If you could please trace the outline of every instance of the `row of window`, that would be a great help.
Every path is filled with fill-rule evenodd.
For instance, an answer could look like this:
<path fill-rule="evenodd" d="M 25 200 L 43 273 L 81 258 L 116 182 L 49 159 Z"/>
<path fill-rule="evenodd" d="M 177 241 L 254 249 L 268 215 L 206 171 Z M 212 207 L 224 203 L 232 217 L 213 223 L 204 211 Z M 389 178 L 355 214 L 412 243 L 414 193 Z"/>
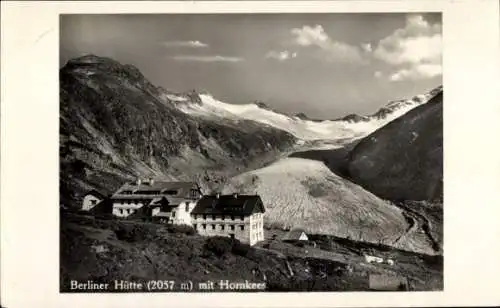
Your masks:
<path fill-rule="evenodd" d="M 175 217 L 176 215 L 176 211 L 171 211 L 171 217 Z M 186 207 L 186 212 L 190 209 L 188 208 L 189 206 L 187 203 L 185 207 Z"/>
<path fill-rule="evenodd" d="M 256 233 L 251 233 L 251 241 L 256 240 L 264 239 L 263 238 L 263 231 L 260 231 Z"/>
<path fill-rule="evenodd" d="M 124 200 L 119 202 L 122 204 L 134 204 L 142 206 L 143 205 L 143 201 L 131 200 Z"/>
<path fill-rule="evenodd" d="M 203 220 L 207 220 L 207 217 L 209 217 L 213 220 L 219 219 L 224 220 L 225 220 L 227 216 L 228 221 L 229 219 L 234 221 L 235 220 L 235 216 L 231 215 L 232 216 L 220 215 L 222 216 L 216 215 L 209 215 L 203 214 L 205 215 L 194 215 L 194 219 L 203 218 Z M 244 220 L 244 216 L 239 216 L 239 220 L 243 221 Z"/>
<path fill-rule="evenodd" d="M 257 222 L 252 224 L 252 229 L 261 228 L 263 226 L 262 222 Z"/>
<path fill-rule="evenodd" d="M 199 225 L 201 229 L 206 230 L 208 226 L 209 231 L 210 230 L 216 230 L 216 224 L 201 224 Z M 236 228 L 236 226 L 234 225 L 230 225 L 228 226 L 228 230 L 234 231 Z M 221 224 L 219 230 L 226 230 L 226 227 L 226 226 Z M 245 228 L 245 226 L 243 225 L 238 225 L 239 228 L 242 232 Z M 194 229 L 197 229 L 198 227 L 198 226 L 197 224 L 193 224 Z"/>
<path fill-rule="evenodd" d="M 131 214 L 135 212 L 135 210 L 133 209 L 118 209 L 119 213 L 122 214 Z"/>

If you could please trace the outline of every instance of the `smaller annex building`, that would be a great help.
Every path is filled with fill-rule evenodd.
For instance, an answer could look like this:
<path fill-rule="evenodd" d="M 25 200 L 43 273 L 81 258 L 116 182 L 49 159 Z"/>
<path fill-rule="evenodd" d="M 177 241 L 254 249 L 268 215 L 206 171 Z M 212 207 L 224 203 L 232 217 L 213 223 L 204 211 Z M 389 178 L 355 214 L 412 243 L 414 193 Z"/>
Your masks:
<path fill-rule="evenodd" d="M 84 195 L 81 209 L 85 211 L 89 211 L 92 209 L 99 203 L 103 200 L 106 199 L 106 196 L 99 192 L 95 190 L 90 190 L 92 191 L 89 191 Z"/>
<path fill-rule="evenodd" d="M 307 241 L 308 241 L 308 237 L 304 230 L 299 228 L 294 228 L 287 232 L 283 238 L 283 241 L 288 242 Z"/>

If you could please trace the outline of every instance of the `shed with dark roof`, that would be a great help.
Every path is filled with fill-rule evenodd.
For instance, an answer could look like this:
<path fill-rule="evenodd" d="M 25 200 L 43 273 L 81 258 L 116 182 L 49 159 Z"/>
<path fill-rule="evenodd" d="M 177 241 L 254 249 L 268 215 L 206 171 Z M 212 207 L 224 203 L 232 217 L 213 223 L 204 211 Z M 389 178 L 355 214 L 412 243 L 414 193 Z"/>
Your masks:
<path fill-rule="evenodd" d="M 295 228 L 291 230 L 284 236 L 283 241 L 308 241 L 308 239 L 307 235 L 303 229 L 297 228 Z"/>

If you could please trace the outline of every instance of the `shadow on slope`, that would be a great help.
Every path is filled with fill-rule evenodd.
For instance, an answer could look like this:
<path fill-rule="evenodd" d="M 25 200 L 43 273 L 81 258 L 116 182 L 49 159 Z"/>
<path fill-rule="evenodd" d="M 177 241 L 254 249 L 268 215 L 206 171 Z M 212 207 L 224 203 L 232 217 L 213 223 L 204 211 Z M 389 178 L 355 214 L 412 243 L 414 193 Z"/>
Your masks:
<path fill-rule="evenodd" d="M 340 148 L 334 149 L 325 149 L 311 150 L 295 152 L 289 155 L 289 157 L 294 158 L 300 158 L 314 160 L 322 162 L 334 173 L 346 179 L 349 179 L 349 172 L 348 168 L 349 156 L 350 151 L 356 146 L 359 141 L 358 139 L 347 144 Z"/>
<path fill-rule="evenodd" d="M 417 107 L 361 140 L 349 154 L 348 167 L 349 178 L 366 189 L 383 198 L 395 201 L 414 200 L 442 200 L 443 192 L 443 97 L 442 90 L 427 103 Z"/>

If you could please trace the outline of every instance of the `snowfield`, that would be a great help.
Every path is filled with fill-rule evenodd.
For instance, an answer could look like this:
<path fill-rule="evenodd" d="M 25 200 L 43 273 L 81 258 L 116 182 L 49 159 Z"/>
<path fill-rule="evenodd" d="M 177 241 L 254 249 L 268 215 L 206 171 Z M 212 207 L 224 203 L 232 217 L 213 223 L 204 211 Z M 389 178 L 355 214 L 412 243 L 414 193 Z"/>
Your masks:
<path fill-rule="evenodd" d="M 393 102 L 386 106 L 390 111 L 381 117 L 377 116 L 368 116 L 369 121 L 354 122 L 339 120 L 328 120 L 320 121 L 306 120 L 293 116 L 289 116 L 263 108 L 255 104 L 247 104 L 239 105 L 226 103 L 218 100 L 208 94 L 199 94 L 202 104 L 181 104 L 176 106 L 182 111 L 188 114 L 201 117 L 230 119 L 234 121 L 243 120 L 251 120 L 283 130 L 288 132 L 300 139 L 309 140 L 357 139 L 365 136 L 417 106 L 427 101 L 426 95 L 410 100 L 405 100 Z"/>
<path fill-rule="evenodd" d="M 400 209 L 388 202 L 381 199 L 357 185 L 333 173 L 322 162 L 298 158 L 284 158 L 266 167 L 236 176 L 223 188 L 223 193 L 240 193 L 259 194 L 266 206 L 266 223 L 279 227 L 289 228 L 298 227 L 304 228 L 307 232 L 317 234 L 329 234 L 341 237 L 376 243 L 382 243 L 400 248 L 419 251 L 428 253 L 432 251 L 425 245 L 416 245 L 411 237 L 404 241 L 399 240 L 410 228 Z"/>

